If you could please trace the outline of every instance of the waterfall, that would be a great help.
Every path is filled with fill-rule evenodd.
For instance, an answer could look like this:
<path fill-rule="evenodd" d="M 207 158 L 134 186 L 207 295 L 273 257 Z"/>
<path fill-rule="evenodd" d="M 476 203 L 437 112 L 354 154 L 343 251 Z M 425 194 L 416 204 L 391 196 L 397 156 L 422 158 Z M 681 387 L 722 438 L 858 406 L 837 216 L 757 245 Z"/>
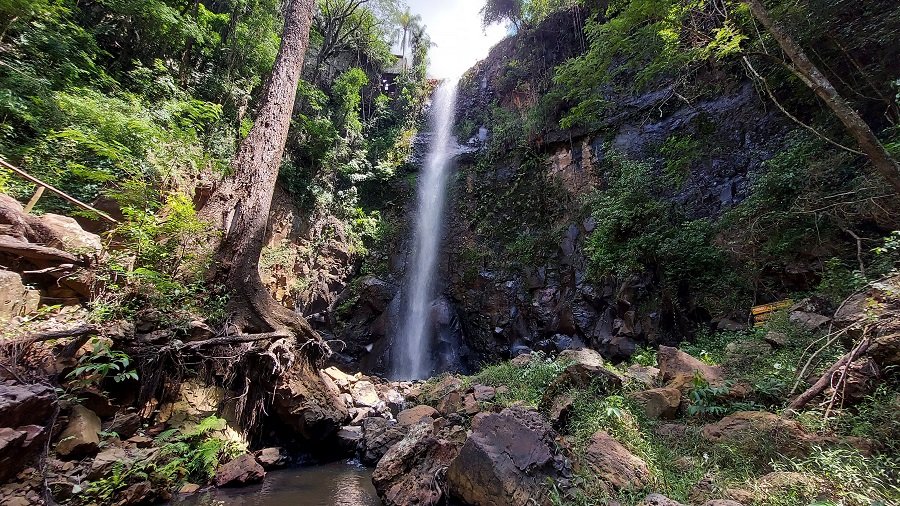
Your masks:
<path fill-rule="evenodd" d="M 457 81 L 447 80 L 435 91 L 429 113 L 430 119 L 431 140 L 425 165 L 419 175 L 416 219 L 410 260 L 407 264 L 400 329 L 393 342 L 392 359 L 392 375 L 399 379 L 420 379 L 430 375 L 431 359 L 432 302 L 435 297 L 437 261 L 443 229 L 443 218 L 447 184 L 451 161 L 456 152 L 456 143 L 451 132 L 454 126 Z"/>

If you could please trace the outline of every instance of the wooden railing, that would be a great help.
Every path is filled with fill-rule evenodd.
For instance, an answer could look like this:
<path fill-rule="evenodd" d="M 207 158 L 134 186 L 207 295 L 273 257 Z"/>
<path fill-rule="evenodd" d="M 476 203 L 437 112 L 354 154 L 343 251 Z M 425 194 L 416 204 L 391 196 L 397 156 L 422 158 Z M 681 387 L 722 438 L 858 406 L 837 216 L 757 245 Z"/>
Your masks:
<path fill-rule="evenodd" d="M 34 194 L 24 208 L 24 213 L 29 213 L 41 197 L 46 189 L 67 201 L 77 206 L 90 211 L 111 222 L 118 224 L 119 222 L 109 215 L 71 196 L 49 184 L 29 174 L 23 170 L 12 165 L 2 158 L 0 158 L 0 166 L 9 170 L 26 180 L 36 185 L 37 189 Z"/>

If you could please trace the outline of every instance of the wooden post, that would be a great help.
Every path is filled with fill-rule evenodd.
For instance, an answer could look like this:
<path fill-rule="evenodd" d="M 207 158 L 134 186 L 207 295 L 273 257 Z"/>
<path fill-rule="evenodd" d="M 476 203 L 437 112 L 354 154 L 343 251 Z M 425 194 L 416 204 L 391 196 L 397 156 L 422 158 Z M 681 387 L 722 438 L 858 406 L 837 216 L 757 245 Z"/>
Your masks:
<path fill-rule="evenodd" d="M 41 197 L 44 192 L 45 187 L 39 185 L 36 191 L 22 211 L 26 214 L 29 214 L 32 210 Z"/>

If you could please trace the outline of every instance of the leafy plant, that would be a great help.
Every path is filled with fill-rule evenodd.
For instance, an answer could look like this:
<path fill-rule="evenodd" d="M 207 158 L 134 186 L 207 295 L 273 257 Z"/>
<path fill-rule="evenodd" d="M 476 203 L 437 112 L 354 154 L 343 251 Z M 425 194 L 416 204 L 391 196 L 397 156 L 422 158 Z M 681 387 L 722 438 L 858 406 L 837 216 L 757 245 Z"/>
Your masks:
<path fill-rule="evenodd" d="M 112 350 L 105 340 L 94 337 L 91 342 L 92 350 L 81 357 L 75 369 L 68 374 L 67 378 L 72 379 L 74 384 L 82 388 L 99 384 L 109 376 L 117 383 L 129 380 L 138 380 L 137 371 L 130 368 L 131 360 L 126 353 L 116 350 Z"/>
<path fill-rule="evenodd" d="M 688 393 L 690 404 L 687 408 L 688 415 L 693 416 L 709 417 L 723 416 L 728 412 L 729 408 L 723 402 L 723 398 L 730 391 L 730 387 L 726 384 L 715 386 L 711 385 L 698 371 L 691 380 L 691 387 Z"/>

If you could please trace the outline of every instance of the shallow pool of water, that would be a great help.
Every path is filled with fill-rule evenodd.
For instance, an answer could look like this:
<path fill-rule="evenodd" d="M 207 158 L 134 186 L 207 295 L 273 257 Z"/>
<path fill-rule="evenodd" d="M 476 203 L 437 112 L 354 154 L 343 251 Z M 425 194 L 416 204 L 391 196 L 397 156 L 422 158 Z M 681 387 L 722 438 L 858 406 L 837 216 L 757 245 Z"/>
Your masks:
<path fill-rule="evenodd" d="M 299 467 L 269 472 L 262 484 L 247 487 L 218 489 L 173 501 L 177 506 L 210 506 L 217 505 L 240 506 L 379 506 L 381 503 L 371 481 L 371 470 L 353 461 L 344 461 L 308 467 Z"/>

